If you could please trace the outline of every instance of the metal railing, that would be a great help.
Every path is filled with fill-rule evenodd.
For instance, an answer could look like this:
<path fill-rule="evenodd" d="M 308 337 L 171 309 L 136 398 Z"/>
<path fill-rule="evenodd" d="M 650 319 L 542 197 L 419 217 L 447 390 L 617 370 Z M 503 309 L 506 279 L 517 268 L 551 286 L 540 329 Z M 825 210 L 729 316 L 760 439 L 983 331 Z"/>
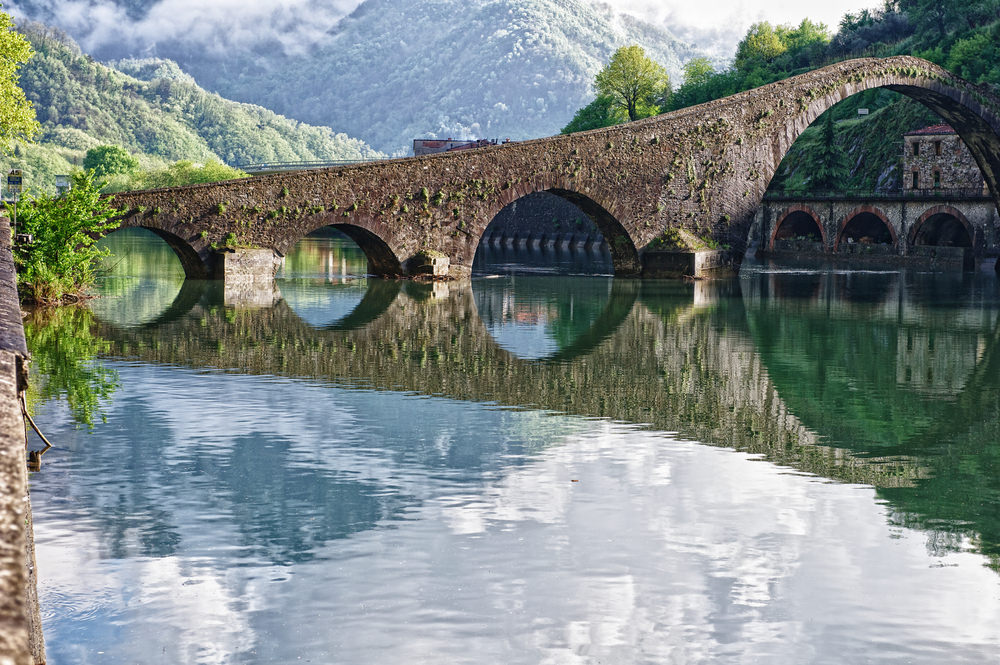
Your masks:
<path fill-rule="evenodd" d="M 249 174 L 316 169 L 327 168 L 379 161 L 389 158 L 381 158 L 325 161 L 273 161 L 239 165 L 235 167 Z"/>
<path fill-rule="evenodd" d="M 764 196 L 765 201 L 773 200 L 782 201 L 823 201 L 846 200 L 925 200 L 929 199 L 954 200 L 989 200 L 991 196 L 988 191 L 984 192 L 983 188 L 940 188 L 938 189 L 896 190 L 890 191 L 878 190 L 847 189 L 832 191 L 792 192 L 775 190 L 766 192 Z"/>

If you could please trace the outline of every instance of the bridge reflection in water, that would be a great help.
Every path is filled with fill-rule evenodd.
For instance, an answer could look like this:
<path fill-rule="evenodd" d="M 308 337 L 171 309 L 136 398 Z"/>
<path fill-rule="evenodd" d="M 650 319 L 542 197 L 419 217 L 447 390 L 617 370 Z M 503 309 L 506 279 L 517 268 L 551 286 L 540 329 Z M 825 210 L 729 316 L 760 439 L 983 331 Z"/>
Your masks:
<path fill-rule="evenodd" d="M 760 268 L 735 281 L 684 283 L 585 277 L 499 276 L 435 285 L 369 279 L 350 250 L 306 245 L 303 261 L 290 257 L 276 291 L 231 307 L 219 282 L 175 281 L 153 265 L 159 288 L 127 276 L 109 280 L 109 296 L 45 322 L 42 313 L 26 321 L 36 375 L 36 418 L 58 444 L 31 483 L 51 661 L 145 662 L 158 656 L 173 662 L 471 662 L 534 663 L 572 653 L 610 662 L 739 661 L 878 661 L 947 651 L 951 662 L 985 662 L 998 650 L 1000 559 L 1000 377 L 996 335 L 1000 301 L 994 279 L 878 273 L 781 273 Z M 69 426 L 59 395 L 93 432 Z"/>
<path fill-rule="evenodd" d="M 127 328 L 105 318 L 94 331 L 110 343 L 108 358 L 327 382 L 358 388 L 403 392 L 623 422 L 753 454 L 780 465 L 835 480 L 876 486 L 899 522 L 928 529 L 935 547 L 964 547 L 970 542 L 1000 568 L 1000 480 L 995 472 L 1000 459 L 1000 363 L 997 328 L 1000 300 L 995 280 L 966 275 L 924 277 L 902 273 L 784 273 L 760 271 L 734 281 L 686 283 L 586 278 L 504 278 L 438 285 L 376 280 L 335 284 L 323 279 L 282 282 L 286 296 L 267 308 L 224 308 L 218 283 L 187 281 L 172 305 L 144 325 Z"/>

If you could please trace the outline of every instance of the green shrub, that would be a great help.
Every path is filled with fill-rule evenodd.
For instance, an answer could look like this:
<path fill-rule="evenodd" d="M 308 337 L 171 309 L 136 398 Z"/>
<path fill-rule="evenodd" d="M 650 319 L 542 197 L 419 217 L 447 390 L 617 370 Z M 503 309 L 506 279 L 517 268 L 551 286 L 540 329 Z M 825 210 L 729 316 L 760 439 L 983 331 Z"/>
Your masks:
<path fill-rule="evenodd" d="M 53 304 L 77 297 L 94 281 L 98 260 L 109 252 L 95 246 L 96 240 L 105 233 L 118 227 L 119 221 L 113 219 L 118 213 L 112 204 L 113 197 L 101 198 L 99 186 L 92 172 L 74 174 L 72 188 L 63 196 L 58 198 L 43 194 L 30 199 L 17 210 L 18 232 L 32 234 L 33 242 L 29 245 L 16 245 L 14 253 L 18 276 L 18 288 L 22 299 L 43 304 Z M 8 214 L 13 213 L 12 206 L 7 204 Z"/>

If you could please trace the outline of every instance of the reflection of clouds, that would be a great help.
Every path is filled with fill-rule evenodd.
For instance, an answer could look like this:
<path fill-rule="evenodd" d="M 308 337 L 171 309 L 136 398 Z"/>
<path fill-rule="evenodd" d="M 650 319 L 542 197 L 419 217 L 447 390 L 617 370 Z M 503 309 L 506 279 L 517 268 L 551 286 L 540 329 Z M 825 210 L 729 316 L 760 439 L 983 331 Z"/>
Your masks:
<path fill-rule="evenodd" d="M 155 385 L 155 411 L 168 424 L 164 457 L 178 474 L 197 448 L 225 451 L 239 436 L 288 441 L 288 465 L 353 475 L 386 493 L 410 497 L 403 514 L 342 538 L 317 544 L 311 560 L 280 568 L 255 558 L 229 559 L 241 546 L 224 496 L 191 496 L 183 485 L 162 492 L 161 504 L 181 538 L 171 557 L 96 560 L 93 540 L 79 521 L 47 525 L 44 502 L 38 505 L 39 562 L 46 601 L 56 595 L 87 606 L 88 626 L 108 631 L 86 639 L 135 662 L 166 648 L 172 662 L 437 662 L 460 663 L 733 662 L 856 662 L 899 651 L 919 663 L 923 654 L 947 650 L 952 661 L 982 662 L 1000 646 L 995 627 L 1000 619 L 1000 584 L 975 554 L 928 557 L 923 534 L 886 527 L 886 513 L 868 488 L 827 483 L 733 452 L 680 441 L 617 424 L 377 392 L 343 391 L 288 380 L 121 366 L 124 391 Z M 69 618 L 54 625 L 55 632 L 74 630 Z M 517 440 L 519 450 L 499 445 Z"/>
<path fill-rule="evenodd" d="M 99 558 L 100 545 L 98 539 L 82 530 L 80 522 L 47 522 L 45 529 L 51 536 L 38 542 L 37 557 L 43 564 L 40 586 L 47 640 L 52 662 L 107 662 L 100 654 L 95 655 L 67 636 L 82 632 L 97 636 L 101 650 L 115 654 L 116 662 L 148 662 L 151 655 L 165 662 L 219 664 L 232 662 L 233 655 L 253 648 L 256 639 L 238 589 L 233 587 L 226 572 L 198 561 L 179 557 L 118 559 L 113 562 Z"/>

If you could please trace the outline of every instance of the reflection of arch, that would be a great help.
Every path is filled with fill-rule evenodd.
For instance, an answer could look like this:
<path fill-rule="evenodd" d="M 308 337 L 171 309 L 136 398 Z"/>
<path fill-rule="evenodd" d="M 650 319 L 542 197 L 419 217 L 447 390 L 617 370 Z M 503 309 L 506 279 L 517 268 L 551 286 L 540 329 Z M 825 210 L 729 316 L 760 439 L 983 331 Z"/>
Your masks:
<path fill-rule="evenodd" d="M 908 241 L 909 246 L 923 245 L 973 247 L 975 232 L 971 224 L 962 212 L 953 207 L 945 205 L 937 205 L 925 211 L 912 227 L 909 234 Z"/>
<path fill-rule="evenodd" d="M 860 239 L 864 237 L 874 237 L 876 244 L 888 244 L 894 247 L 898 244 L 895 230 L 885 214 L 879 209 L 869 205 L 863 205 L 853 210 L 844 217 L 840 224 L 833 251 L 838 251 L 841 243 L 845 237 Z M 875 232 L 876 236 L 868 235 Z"/>
<path fill-rule="evenodd" d="M 402 284 L 397 280 L 369 279 L 367 292 L 352 312 L 342 319 L 322 328 L 328 331 L 349 331 L 359 329 L 374 321 L 387 311 L 398 295 Z"/>
<path fill-rule="evenodd" d="M 544 191 L 557 196 L 573 204 L 591 219 L 603 236 L 611 254 L 615 275 L 637 275 L 642 271 L 637 249 L 629 233 L 619 220 L 625 218 L 624 211 L 618 209 L 615 198 L 597 190 L 585 190 L 576 186 L 571 180 L 555 174 L 549 174 L 515 186 L 501 192 L 497 198 L 497 203 L 487 215 L 484 227 L 480 231 L 480 239 L 488 226 L 504 207 L 517 200 L 532 193 Z"/>
<path fill-rule="evenodd" d="M 222 300 L 222 284 L 218 281 L 185 279 L 180 290 L 169 307 L 154 319 L 145 324 L 140 328 L 155 328 L 159 326 L 179 319 L 186 315 L 210 292 L 216 292 L 216 300 Z"/>
<path fill-rule="evenodd" d="M 348 314 L 330 323 L 319 325 L 311 323 L 290 304 L 287 298 L 283 298 L 281 302 L 305 325 L 316 330 L 345 332 L 360 329 L 382 316 L 396 299 L 401 289 L 401 283 L 396 280 L 373 279 L 367 279 L 367 288 L 361 299 Z"/>
<path fill-rule="evenodd" d="M 612 288 L 607 306 L 590 328 L 570 345 L 542 361 L 548 363 L 564 363 L 579 357 L 586 356 L 601 343 L 613 334 L 631 311 L 638 294 L 638 284 L 633 280 L 615 280 L 612 284 Z"/>
<path fill-rule="evenodd" d="M 477 318 L 484 334 L 494 347 L 498 347 L 501 353 L 511 357 L 519 362 L 533 364 L 558 364 L 567 362 L 587 355 L 615 332 L 631 311 L 637 298 L 640 285 L 638 281 L 614 279 L 607 303 L 600 314 L 586 331 L 575 339 L 572 344 L 546 357 L 528 360 L 519 357 L 514 353 L 500 346 L 488 329 L 477 310 Z M 471 301 L 473 308 L 476 307 L 474 297 Z"/>
<path fill-rule="evenodd" d="M 773 250 L 775 240 L 802 235 L 811 235 L 810 230 L 815 229 L 815 233 L 826 248 L 827 238 L 819 216 L 809 206 L 799 205 L 793 205 L 783 211 L 778 217 L 779 221 L 775 224 L 770 238 L 769 249 Z"/>

